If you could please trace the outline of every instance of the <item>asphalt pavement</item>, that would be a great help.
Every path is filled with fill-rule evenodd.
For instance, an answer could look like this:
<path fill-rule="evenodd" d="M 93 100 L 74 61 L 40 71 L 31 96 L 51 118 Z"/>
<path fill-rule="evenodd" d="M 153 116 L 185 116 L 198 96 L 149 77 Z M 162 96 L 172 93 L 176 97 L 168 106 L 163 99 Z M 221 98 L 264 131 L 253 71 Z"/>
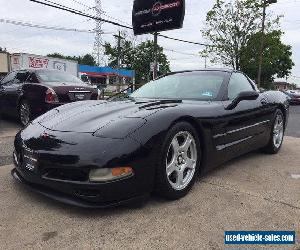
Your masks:
<path fill-rule="evenodd" d="M 13 143 L 15 135 L 21 128 L 20 124 L 14 119 L 4 118 L 0 116 L 0 166 L 1 166 L 13 163 L 12 162 Z"/>
<path fill-rule="evenodd" d="M 286 131 L 286 135 L 294 137 L 300 138 L 300 105 L 295 106 L 295 105 L 290 107 L 290 113 L 288 126 Z"/>
<path fill-rule="evenodd" d="M 299 163 L 300 139 L 290 137 L 286 137 L 281 152 L 277 155 L 267 155 L 259 153 L 252 153 L 229 162 L 196 182 L 194 187 L 188 195 L 180 200 L 171 202 L 152 197 L 144 207 L 137 209 L 123 207 L 101 210 L 80 209 L 58 203 L 31 192 L 14 181 L 10 175 L 12 165 L 0 167 L 0 249 L 186 249 L 203 249 L 207 250 L 228 249 L 300 249 L 300 244 L 292 245 L 255 246 L 251 247 L 225 246 L 223 237 L 226 230 L 295 230 L 299 244 L 300 226 L 300 194 Z"/>

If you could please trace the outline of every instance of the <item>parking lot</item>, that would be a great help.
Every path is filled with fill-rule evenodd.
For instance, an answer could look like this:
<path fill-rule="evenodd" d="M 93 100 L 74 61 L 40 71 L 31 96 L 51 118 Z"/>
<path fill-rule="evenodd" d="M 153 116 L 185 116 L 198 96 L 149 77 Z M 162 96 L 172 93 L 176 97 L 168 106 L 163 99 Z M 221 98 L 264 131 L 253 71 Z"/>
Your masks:
<path fill-rule="evenodd" d="M 246 249 L 243 247 L 225 246 L 223 237 L 226 230 L 287 230 L 296 231 L 298 244 L 291 246 L 254 246 L 247 249 L 300 249 L 299 237 L 300 233 L 300 121 L 300 106 L 292 106 L 289 125 L 282 150 L 278 155 L 267 155 L 257 152 L 252 153 L 232 161 L 198 180 L 192 191 L 184 198 L 178 201 L 171 202 L 152 197 L 144 207 L 137 209 L 124 207 L 102 210 L 87 210 L 63 205 L 27 191 L 17 184 L 10 176 L 14 134 L 19 130 L 19 124 L 12 119 L 0 119 L 0 249 L 30 249 L 34 248 L 65 249 L 88 249 L 92 248 L 107 249 L 126 248 L 139 249 Z"/>

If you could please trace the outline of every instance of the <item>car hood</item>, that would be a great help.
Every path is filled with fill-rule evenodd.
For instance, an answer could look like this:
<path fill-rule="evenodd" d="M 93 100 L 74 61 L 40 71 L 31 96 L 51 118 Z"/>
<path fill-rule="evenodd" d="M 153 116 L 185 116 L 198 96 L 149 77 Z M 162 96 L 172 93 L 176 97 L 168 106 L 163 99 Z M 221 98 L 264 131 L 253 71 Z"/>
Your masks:
<path fill-rule="evenodd" d="M 48 112 L 35 120 L 34 123 L 38 123 L 44 127 L 50 130 L 65 132 L 72 132 L 93 133 L 107 126 L 112 126 L 122 130 L 123 125 L 125 119 L 127 128 L 128 126 L 128 121 L 132 121 L 132 125 L 134 126 L 138 119 L 143 119 L 162 109 L 171 108 L 178 105 L 180 101 L 165 100 L 159 101 L 138 101 L 128 100 L 126 101 L 91 101 L 77 102 L 64 105 Z M 119 122 L 120 127 L 117 126 Z"/>

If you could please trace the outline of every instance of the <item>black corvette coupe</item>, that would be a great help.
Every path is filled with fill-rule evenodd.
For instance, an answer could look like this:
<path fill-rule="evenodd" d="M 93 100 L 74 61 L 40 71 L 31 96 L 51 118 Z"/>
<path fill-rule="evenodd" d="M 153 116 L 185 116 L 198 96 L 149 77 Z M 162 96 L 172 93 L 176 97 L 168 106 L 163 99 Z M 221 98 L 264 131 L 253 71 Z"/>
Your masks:
<path fill-rule="evenodd" d="M 202 70 L 172 73 L 147 84 L 129 96 L 107 101 L 88 101 L 69 104 L 53 109 L 32 122 L 15 137 L 14 161 L 16 168 L 12 170 L 13 177 L 33 190 L 62 202 L 85 207 L 105 207 L 133 201 L 140 201 L 153 192 L 169 199 L 178 199 L 186 195 L 193 185 L 198 174 L 203 174 L 226 161 L 253 150 L 259 149 L 274 154 L 280 150 L 289 113 L 289 106 L 286 94 L 274 91 L 259 93 L 250 79 L 240 72 L 231 70 Z"/>

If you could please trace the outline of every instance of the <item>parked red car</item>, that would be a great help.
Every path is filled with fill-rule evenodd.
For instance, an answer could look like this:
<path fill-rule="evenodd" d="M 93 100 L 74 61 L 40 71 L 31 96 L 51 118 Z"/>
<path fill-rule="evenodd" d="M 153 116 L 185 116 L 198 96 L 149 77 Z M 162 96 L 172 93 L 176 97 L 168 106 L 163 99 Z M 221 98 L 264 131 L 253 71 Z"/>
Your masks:
<path fill-rule="evenodd" d="M 83 82 L 78 78 L 70 74 L 64 72 L 53 70 L 22 70 L 18 71 L 13 71 L 1 80 L 0 85 L 0 113 L 6 115 L 12 115 L 18 117 L 24 126 L 28 124 L 31 120 L 44 113 L 58 106 L 72 102 L 86 100 L 97 100 L 99 97 L 99 92 L 97 88 Z"/>

